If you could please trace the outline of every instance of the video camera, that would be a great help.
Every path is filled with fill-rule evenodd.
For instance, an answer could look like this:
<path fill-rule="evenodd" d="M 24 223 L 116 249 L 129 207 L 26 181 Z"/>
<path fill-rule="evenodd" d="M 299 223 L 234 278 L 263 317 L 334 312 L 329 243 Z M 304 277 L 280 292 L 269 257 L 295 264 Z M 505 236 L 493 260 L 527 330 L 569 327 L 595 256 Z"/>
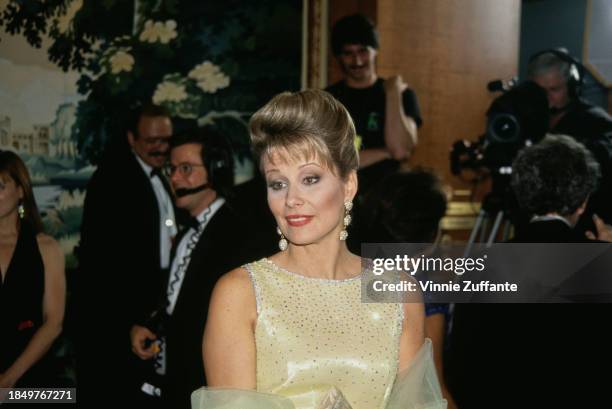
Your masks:
<path fill-rule="evenodd" d="M 488 214 L 504 214 L 507 220 L 516 219 L 518 204 L 510 186 L 510 180 L 512 172 L 512 163 L 520 150 L 543 139 L 548 128 L 549 118 L 548 102 L 545 90 L 532 81 L 528 81 L 518 84 L 515 78 L 507 82 L 493 81 L 488 84 L 489 91 L 502 91 L 503 93 L 494 100 L 487 111 L 487 121 L 486 132 L 475 141 L 461 140 L 454 143 L 450 155 L 451 172 L 456 175 L 460 175 L 464 169 L 471 169 L 477 172 L 477 177 L 473 180 L 475 184 L 487 177 L 492 178 L 491 191 L 483 198 L 481 210 Z"/>
<path fill-rule="evenodd" d="M 474 142 L 463 140 L 456 141 L 453 145 L 450 156 L 451 172 L 457 176 L 465 169 L 472 169 L 478 171 L 486 168 L 494 175 L 509 175 L 511 171 L 511 165 L 519 150 L 541 140 L 547 131 L 549 118 L 548 104 L 545 91 L 533 82 L 529 80 L 519 84 L 514 77 L 511 81 L 504 82 L 499 80 L 490 82 L 487 87 L 491 91 L 502 91 L 503 93 L 492 102 L 487 112 L 487 121 L 486 132 Z"/>

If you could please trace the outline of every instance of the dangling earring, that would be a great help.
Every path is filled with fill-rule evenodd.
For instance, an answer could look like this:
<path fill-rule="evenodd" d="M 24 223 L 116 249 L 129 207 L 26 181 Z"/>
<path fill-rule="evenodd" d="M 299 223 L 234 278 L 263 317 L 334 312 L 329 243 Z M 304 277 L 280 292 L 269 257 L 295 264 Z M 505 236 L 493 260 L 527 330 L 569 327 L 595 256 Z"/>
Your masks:
<path fill-rule="evenodd" d="M 288 245 L 288 241 L 287 241 L 279 227 L 277 225 L 277 232 L 280 236 L 280 239 L 278 244 L 279 248 L 281 251 L 285 251 L 287 249 Z"/>
<path fill-rule="evenodd" d="M 18 215 L 20 219 L 23 219 L 25 215 L 25 209 L 22 203 L 21 202 L 18 206 Z"/>
<path fill-rule="evenodd" d="M 346 201 L 344 204 L 345 211 L 344 215 L 343 224 L 343 229 L 340 233 L 340 239 L 341 241 L 345 241 L 347 239 L 348 235 L 347 228 L 350 224 L 352 220 L 351 214 L 350 213 L 353 207 L 353 203 L 350 201 Z"/>

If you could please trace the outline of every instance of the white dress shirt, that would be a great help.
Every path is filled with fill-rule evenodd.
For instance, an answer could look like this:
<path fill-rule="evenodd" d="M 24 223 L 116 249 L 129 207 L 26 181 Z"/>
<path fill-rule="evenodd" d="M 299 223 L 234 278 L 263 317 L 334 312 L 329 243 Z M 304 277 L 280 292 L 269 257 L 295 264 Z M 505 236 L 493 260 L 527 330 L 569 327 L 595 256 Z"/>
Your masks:
<path fill-rule="evenodd" d="M 173 260 L 170 272 L 170 277 L 167 289 L 167 311 L 168 315 L 172 315 L 190 260 L 192 251 L 209 222 L 214 215 L 221 207 L 225 202 L 225 198 L 218 198 L 199 214 L 196 218 L 200 224 L 197 230 L 191 226 L 178 245 L 175 256 Z"/>
<path fill-rule="evenodd" d="M 185 274 L 188 268 L 191 258 L 191 253 L 197 244 L 205 228 L 213 216 L 221 207 L 225 203 L 225 199 L 221 198 L 217 198 L 211 205 L 202 211 L 196 218 L 199 223 L 198 228 L 190 227 L 179 243 L 171 267 L 167 290 L 167 306 L 166 311 L 168 315 L 172 315 L 184 280 Z M 159 344 L 160 350 L 155 359 L 155 369 L 158 374 L 164 375 L 166 371 L 166 342 L 165 337 L 160 337 Z"/>
<path fill-rule="evenodd" d="M 538 222 L 543 221 L 547 221 L 558 220 L 563 222 L 571 228 L 572 226 L 570 222 L 565 218 L 559 215 L 553 214 L 549 215 L 538 215 L 534 216 L 531 218 L 530 223 Z"/>
<path fill-rule="evenodd" d="M 146 163 L 134 152 L 136 159 L 149 179 L 157 200 L 160 218 L 159 222 L 160 228 L 160 247 L 159 251 L 160 257 L 160 268 L 167 269 L 170 264 L 170 255 L 172 243 L 172 239 L 177 233 L 176 221 L 174 213 L 172 199 L 164 187 L 162 182 L 158 176 L 151 177 L 152 167 Z"/>

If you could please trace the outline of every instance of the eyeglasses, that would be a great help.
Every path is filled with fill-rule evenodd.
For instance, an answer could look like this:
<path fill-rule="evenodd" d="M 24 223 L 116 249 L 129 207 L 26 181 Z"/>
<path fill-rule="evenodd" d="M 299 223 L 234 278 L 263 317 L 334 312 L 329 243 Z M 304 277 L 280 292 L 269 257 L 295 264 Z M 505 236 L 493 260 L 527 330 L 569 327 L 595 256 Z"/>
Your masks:
<path fill-rule="evenodd" d="M 205 167 L 201 164 L 193 164 L 185 162 L 180 164 L 176 166 L 169 164 L 164 167 L 165 172 L 168 177 L 172 176 L 177 170 L 181 176 L 185 177 L 189 176 L 192 172 L 194 167 Z"/>

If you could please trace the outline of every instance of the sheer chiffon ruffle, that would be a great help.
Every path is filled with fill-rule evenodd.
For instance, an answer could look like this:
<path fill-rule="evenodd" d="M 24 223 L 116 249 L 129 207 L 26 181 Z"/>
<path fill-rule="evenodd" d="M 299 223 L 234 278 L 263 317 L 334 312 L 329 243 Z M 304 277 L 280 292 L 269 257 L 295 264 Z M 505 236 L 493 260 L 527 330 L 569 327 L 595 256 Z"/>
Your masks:
<path fill-rule="evenodd" d="M 427 339 L 407 369 L 399 373 L 396 379 L 389 399 L 385 409 L 445 409 L 448 403 L 443 399 L 441 389 L 433 359 L 432 344 L 430 339 Z"/>
<path fill-rule="evenodd" d="M 191 400 L 192 409 L 289 409 L 296 408 L 291 400 L 282 396 L 247 390 L 212 388 L 202 387 L 192 393 Z"/>
<path fill-rule="evenodd" d="M 192 409 L 351 409 L 350 405 L 340 390 L 333 386 L 321 387 L 321 385 L 314 385 L 306 390 L 297 391 L 290 396 L 281 396 L 257 391 L 203 387 L 193 392 L 191 397 Z M 427 339 L 408 368 L 398 374 L 386 405 L 384 409 L 444 409 L 448 406 L 442 395 L 433 360 L 431 340 Z M 306 400 L 314 403 L 310 406 L 305 406 L 301 404 Z M 303 398 L 308 395 L 308 399 Z"/>

